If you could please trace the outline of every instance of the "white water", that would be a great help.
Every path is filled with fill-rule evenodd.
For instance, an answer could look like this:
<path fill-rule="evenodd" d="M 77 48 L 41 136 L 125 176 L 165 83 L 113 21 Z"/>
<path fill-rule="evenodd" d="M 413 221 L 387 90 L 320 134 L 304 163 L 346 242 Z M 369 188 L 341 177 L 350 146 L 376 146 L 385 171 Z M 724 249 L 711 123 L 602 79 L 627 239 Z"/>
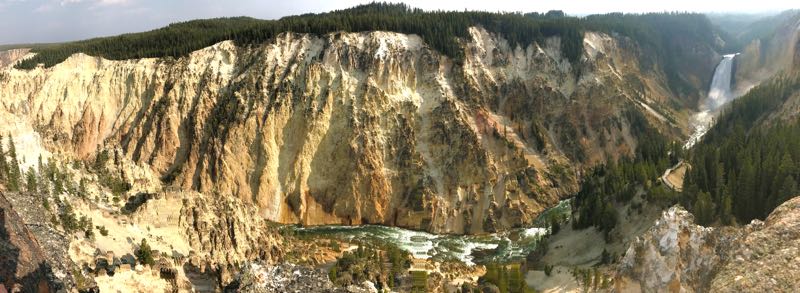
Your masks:
<path fill-rule="evenodd" d="M 509 231 L 484 235 L 439 235 L 393 227 L 371 225 L 357 226 L 320 226 L 294 229 L 299 233 L 337 237 L 349 240 L 364 240 L 390 243 L 412 254 L 414 258 L 423 259 L 434 257 L 457 259 L 468 265 L 473 265 L 477 262 L 490 260 L 497 261 L 505 261 L 523 258 L 533 251 L 541 240 L 550 232 L 544 220 L 552 213 L 568 217 L 571 213 L 571 199 L 562 201 L 556 206 L 545 211 L 539 218 L 534 227 L 514 229 Z M 474 254 L 476 251 L 490 251 L 478 259 Z"/>
<path fill-rule="evenodd" d="M 700 106 L 700 111 L 693 116 L 691 123 L 694 129 L 693 133 L 685 144 L 684 148 L 688 149 L 698 142 L 702 137 L 710 128 L 719 109 L 734 98 L 731 92 L 731 83 L 733 59 L 739 53 L 725 55 L 716 68 L 714 74 L 707 98 L 704 101 Z"/>

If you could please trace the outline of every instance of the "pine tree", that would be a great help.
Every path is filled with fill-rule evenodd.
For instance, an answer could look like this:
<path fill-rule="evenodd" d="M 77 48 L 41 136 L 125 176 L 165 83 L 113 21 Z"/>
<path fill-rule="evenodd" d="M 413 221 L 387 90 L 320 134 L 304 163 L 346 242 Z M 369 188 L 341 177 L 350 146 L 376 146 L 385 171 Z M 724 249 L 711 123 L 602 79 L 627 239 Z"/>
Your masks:
<path fill-rule="evenodd" d="M 790 198 L 795 195 L 790 195 L 785 193 L 791 193 L 797 191 L 792 189 L 792 187 L 787 185 L 791 182 L 786 182 L 790 180 L 795 183 L 797 182 L 792 177 L 792 175 L 796 169 L 795 164 L 789 152 L 785 152 L 782 157 L 776 171 L 774 179 L 771 185 L 776 191 L 770 206 L 774 207 L 785 201 L 787 196 Z"/>
<path fill-rule="evenodd" d="M 0 137 L 0 180 L 2 180 L 7 183 L 5 180 L 7 180 L 9 171 L 8 163 L 6 157 L 6 155 L 4 151 L 2 141 L 3 141 L 2 136 L 1 134 Z"/>
<path fill-rule="evenodd" d="M 88 192 L 86 186 L 86 180 L 85 178 L 81 178 L 79 182 L 78 191 L 78 196 L 84 199 L 88 196 Z"/>
<path fill-rule="evenodd" d="M 338 275 L 338 270 L 336 266 L 334 265 L 329 272 L 329 277 L 330 281 L 335 283 Z M 391 282 L 391 277 L 390 280 Z"/>
<path fill-rule="evenodd" d="M 730 193 L 726 193 L 723 197 L 721 205 L 721 218 L 724 224 L 728 225 L 732 224 L 733 215 L 732 206 L 732 201 Z"/>
<path fill-rule="evenodd" d="M 152 254 L 152 250 L 148 243 L 147 243 L 146 239 L 142 238 L 139 248 L 136 252 L 136 256 L 138 261 L 142 264 L 150 265 L 151 266 L 155 264 L 155 262 Z"/>
<path fill-rule="evenodd" d="M 755 212 L 754 198 L 755 192 L 755 181 L 756 173 L 750 159 L 746 158 L 742 172 L 739 178 L 737 192 L 735 199 L 735 209 L 737 218 L 742 220 L 742 222 L 748 222 L 756 217 Z"/>
<path fill-rule="evenodd" d="M 36 172 L 34 171 L 33 167 L 29 167 L 29 168 L 26 174 L 26 190 L 30 193 L 34 193 L 38 191 L 37 176 Z"/>
<path fill-rule="evenodd" d="M 713 194 L 713 198 L 716 202 L 720 202 L 722 198 L 724 190 L 725 184 L 725 172 L 723 164 L 718 161 L 715 165 Z M 717 154 L 716 158 L 719 158 L 719 154 Z"/>
<path fill-rule="evenodd" d="M 39 174 L 44 174 L 44 168 L 43 159 L 41 155 L 39 155 L 37 163 L 37 166 L 38 170 L 37 170 Z"/>
<path fill-rule="evenodd" d="M 700 192 L 694 205 L 694 214 L 696 218 L 698 224 L 706 226 L 710 224 L 712 220 L 713 215 L 711 197 L 707 192 Z"/>
<path fill-rule="evenodd" d="M 507 270 L 505 266 L 501 266 L 500 270 L 500 274 L 497 286 L 498 286 L 500 292 L 503 293 L 507 293 L 508 291 L 508 274 Z"/>
<path fill-rule="evenodd" d="M 795 179 L 791 176 L 786 176 L 782 185 L 778 192 L 779 203 L 782 203 L 792 198 L 793 197 L 798 196 L 798 185 Z"/>
<path fill-rule="evenodd" d="M 8 186 L 9 190 L 14 191 L 19 191 L 20 185 L 20 172 L 18 158 L 17 160 L 16 148 L 12 139 L 9 135 L 8 140 L 9 150 L 8 155 L 10 159 L 8 174 Z"/>

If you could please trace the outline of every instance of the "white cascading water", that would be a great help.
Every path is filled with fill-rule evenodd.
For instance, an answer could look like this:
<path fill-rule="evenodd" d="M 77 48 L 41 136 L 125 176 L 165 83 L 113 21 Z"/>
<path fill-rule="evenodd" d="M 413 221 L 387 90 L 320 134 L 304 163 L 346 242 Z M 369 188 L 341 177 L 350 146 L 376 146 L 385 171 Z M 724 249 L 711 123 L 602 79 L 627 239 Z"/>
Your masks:
<path fill-rule="evenodd" d="M 703 104 L 700 105 L 700 111 L 693 116 L 691 123 L 694 129 L 693 133 L 685 144 L 684 148 L 688 149 L 698 142 L 711 126 L 714 118 L 720 108 L 734 98 L 731 92 L 731 83 L 733 60 L 738 53 L 725 55 L 716 68 L 713 76 L 711 85 L 709 89 L 708 95 Z"/>

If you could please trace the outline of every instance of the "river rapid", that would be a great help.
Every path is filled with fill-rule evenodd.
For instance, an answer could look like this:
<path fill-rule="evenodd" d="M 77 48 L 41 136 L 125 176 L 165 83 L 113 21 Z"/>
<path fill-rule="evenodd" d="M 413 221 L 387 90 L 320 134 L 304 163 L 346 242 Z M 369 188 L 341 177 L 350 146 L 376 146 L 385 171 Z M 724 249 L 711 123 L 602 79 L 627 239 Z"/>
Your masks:
<path fill-rule="evenodd" d="M 502 232 L 483 235 L 440 235 L 394 227 L 373 225 L 351 226 L 343 226 L 335 225 L 308 227 L 290 227 L 299 235 L 314 237 L 329 237 L 349 241 L 372 241 L 385 244 L 391 244 L 412 254 L 415 258 L 424 259 L 459 260 L 468 265 L 474 265 L 478 263 L 515 261 L 524 259 L 552 231 L 547 219 L 559 218 L 563 222 L 570 218 L 571 212 L 571 199 L 567 199 L 542 213 L 532 227 L 514 229 Z"/>

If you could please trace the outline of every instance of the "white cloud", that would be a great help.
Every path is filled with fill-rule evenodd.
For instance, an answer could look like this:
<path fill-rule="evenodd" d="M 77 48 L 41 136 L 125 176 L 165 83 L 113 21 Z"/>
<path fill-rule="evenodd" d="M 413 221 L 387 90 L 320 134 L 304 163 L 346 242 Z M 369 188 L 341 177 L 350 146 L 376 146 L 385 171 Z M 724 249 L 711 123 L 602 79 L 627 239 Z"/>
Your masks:
<path fill-rule="evenodd" d="M 28 0 L 0 0 L 0 12 L 3 12 L 7 6 L 17 3 L 23 3 L 27 1 Z"/>
<path fill-rule="evenodd" d="M 43 13 L 51 11 L 54 9 L 54 5 L 50 3 L 45 3 L 41 5 L 34 9 L 34 12 L 39 13 Z"/>
<path fill-rule="evenodd" d="M 782 10 L 800 6 L 797 1 L 775 0 L 741 1 L 701 0 L 671 0 L 667 1 L 617 0 L 592 1 L 582 0 L 560 0 L 556 1 L 540 0 L 525 1 L 513 0 L 495 0 L 491 1 L 479 0 L 442 0 L 438 1 L 422 0 L 401 0 L 411 6 L 431 10 L 441 9 L 446 10 L 461 10 L 465 9 L 495 11 L 519 11 L 526 12 L 533 11 L 562 10 L 568 13 L 579 14 L 584 14 L 614 12 L 631 12 L 635 13 L 648 12 L 677 11 L 712 12 L 720 11 L 725 12 L 757 12 Z"/>
<path fill-rule="evenodd" d="M 115 5 L 126 4 L 130 2 L 130 0 L 60 0 L 59 4 L 62 6 L 71 5 L 69 4 L 90 3 L 99 6 L 104 6 Z"/>
<path fill-rule="evenodd" d="M 111 5 L 126 4 L 130 2 L 129 0 L 100 0 L 98 1 L 100 5 Z"/>

